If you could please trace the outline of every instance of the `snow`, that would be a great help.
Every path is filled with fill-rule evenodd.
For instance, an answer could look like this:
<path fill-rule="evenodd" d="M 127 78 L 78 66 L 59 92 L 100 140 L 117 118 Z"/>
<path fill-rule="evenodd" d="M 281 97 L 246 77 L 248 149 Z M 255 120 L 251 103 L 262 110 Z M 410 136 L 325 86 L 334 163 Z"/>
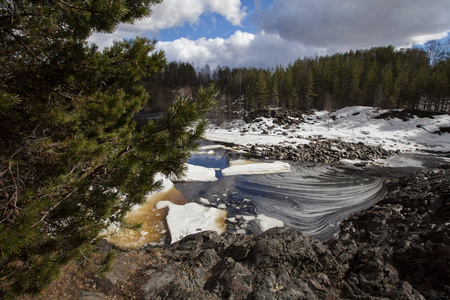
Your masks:
<path fill-rule="evenodd" d="M 167 201 L 159 201 L 156 206 L 157 209 L 161 209 L 167 207 L 169 211 L 166 219 L 171 236 L 171 243 L 174 243 L 189 235 L 205 231 L 212 230 L 220 234 L 225 233 L 225 219 L 227 214 L 226 211 L 204 206 L 194 203 L 188 203 L 184 205 L 177 205 Z"/>
<path fill-rule="evenodd" d="M 252 123 L 237 125 L 237 123 L 227 124 L 222 128 L 210 127 L 205 134 L 205 139 L 246 146 L 258 144 L 269 145 L 283 144 L 287 145 L 306 144 L 311 142 L 311 138 L 335 139 L 355 143 L 362 142 L 366 144 L 376 146 L 380 145 L 387 150 L 398 150 L 412 152 L 424 150 L 450 152 L 450 133 L 444 133 L 440 135 L 434 133 L 441 127 L 450 127 L 450 118 L 448 114 L 435 116 L 431 118 L 415 118 L 405 121 L 397 118 L 389 119 L 375 119 L 379 115 L 388 111 L 362 106 L 353 106 L 344 108 L 332 113 L 325 111 L 316 112 L 311 115 L 303 115 L 305 121 L 298 125 L 294 125 L 289 128 L 275 124 L 271 118 L 258 118 L 263 121 Z"/>
<path fill-rule="evenodd" d="M 267 216 L 263 214 L 259 214 L 256 218 L 256 221 L 260 228 L 263 232 L 268 230 L 272 228 L 279 227 L 283 227 L 284 225 L 284 223 L 280 220 L 273 218 Z"/>
<path fill-rule="evenodd" d="M 145 198 L 150 199 L 154 197 L 154 196 L 158 194 L 162 194 L 167 192 L 173 188 L 174 188 L 174 183 L 167 177 L 161 173 L 156 173 L 153 179 L 156 183 L 158 180 L 161 184 L 161 188 L 157 190 L 152 191 L 145 196 Z M 131 209 L 131 211 L 136 211 L 140 209 L 144 204 L 143 205 L 135 204 Z"/>
<path fill-rule="evenodd" d="M 210 205 L 211 204 L 208 199 L 204 198 L 199 198 L 199 202 L 205 205 Z"/>
<path fill-rule="evenodd" d="M 240 160 L 236 162 L 230 162 L 230 167 L 222 169 L 222 176 L 242 175 L 261 174 L 278 173 L 285 172 L 290 172 L 291 170 L 289 163 L 276 161 L 272 163 L 251 163 L 243 164 L 243 161 Z"/>
<path fill-rule="evenodd" d="M 173 182 L 164 175 L 161 173 L 157 173 L 154 177 L 154 181 L 160 181 L 161 183 L 161 189 L 157 191 L 157 193 L 163 193 L 168 191 L 174 187 L 174 186 Z M 151 192 L 148 196 L 149 196 L 155 193 L 155 192 Z"/>
<path fill-rule="evenodd" d="M 256 217 L 254 216 L 250 216 L 244 215 L 246 216 L 242 216 L 243 220 L 247 221 L 251 221 L 256 219 Z"/>
<path fill-rule="evenodd" d="M 190 182 L 208 182 L 217 181 L 215 169 L 211 168 L 206 168 L 201 166 L 189 164 L 185 164 L 187 169 L 184 176 L 183 176 L 179 179 L 173 178 L 171 179 L 175 181 Z"/>

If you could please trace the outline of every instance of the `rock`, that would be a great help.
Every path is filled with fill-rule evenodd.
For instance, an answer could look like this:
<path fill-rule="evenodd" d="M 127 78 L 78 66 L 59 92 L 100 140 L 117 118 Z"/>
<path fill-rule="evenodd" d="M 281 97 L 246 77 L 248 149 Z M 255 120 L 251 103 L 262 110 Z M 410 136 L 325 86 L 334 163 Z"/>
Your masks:
<path fill-rule="evenodd" d="M 229 299 L 232 298 L 238 298 L 243 299 L 252 291 L 251 284 L 253 278 L 252 273 L 248 269 L 238 262 L 235 262 L 232 258 L 228 257 L 215 264 L 211 271 L 212 275 L 211 275 L 203 288 L 223 298 Z"/>
<path fill-rule="evenodd" d="M 311 140 L 311 144 L 299 144 L 295 149 L 291 146 L 280 146 L 282 145 L 269 146 L 259 145 L 262 150 L 260 153 L 256 153 L 256 149 L 252 146 L 249 151 L 250 153 L 258 155 L 262 157 L 267 157 L 280 160 L 285 159 L 296 161 L 308 161 L 329 163 L 338 161 L 343 158 L 350 159 L 358 159 L 364 161 L 356 164 L 356 166 L 362 167 L 367 166 L 367 162 L 379 158 L 385 158 L 397 154 L 397 151 L 387 150 L 384 149 L 379 146 L 377 147 L 365 145 L 361 143 L 349 143 L 340 141 L 320 140 Z M 289 135 L 287 132 L 283 132 L 282 135 Z"/>
<path fill-rule="evenodd" d="M 143 299 L 403 299 L 450 299 L 450 230 L 448 225 L 450 214 L 450 169 L 434 169 L 412 174 L 402 178 L 391 178 L 387 183 L 387 197 L 367 210 L 353 214 L 340 224 L 341 236 L 324 243 L 287 227 L 271 229 L 258 236 L 238 234 L 227 234 L 220 236 L 214 232 L 205 232 L 189 236 L 176 243 L 159 248 L 152 263 L 143 263 L 138 273 L 142 274 L 139 292 Z M 109 282 L 97 282 L 98 287 L 103 286 L 100 292 L 107 296 Z M 431 212 L 426 219 L 420 211 L 421 206 Z M 355 149 L 363 146 L 354 144 Z"/>
<path fill-rule="evenodd" d="M 105 295 L 103 293 L 87 291 L 81 291 L 79 300 L 103 300 L 107 299 Z"/>

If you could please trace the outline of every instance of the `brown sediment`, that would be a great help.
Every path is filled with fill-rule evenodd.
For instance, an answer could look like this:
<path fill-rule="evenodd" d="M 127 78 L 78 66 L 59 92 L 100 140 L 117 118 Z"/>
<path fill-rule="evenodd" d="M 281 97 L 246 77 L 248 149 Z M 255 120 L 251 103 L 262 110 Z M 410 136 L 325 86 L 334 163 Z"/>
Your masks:
<path fill-rule="evenodd" d="M 121 232 L 116 232 L 111 236 L 107 238 L 109 242 L 122 249 L 136 249 L 153 242 L 159 242 L 161 238 L 168 234 L 168 227 L 166 221 L 167 209 L 156 209 L 155 206 L 160 201 L 169 201 L 175 204 L 184 205 L 186 201 L 183 195 L 173 187 L 171 189 L 165 192 L 155 194 L 150 197 L 145 204 L 137 209 L 130 211 L 125 218 L 131 223 L 142 223 L 142 227 L 138 230 L 129 230 Z"/>
<path fill-rule="evenodd" d="M 218 228 L 217 232 L 220 234 L 223 234 L 226 230 L 226 225 L 227 211 L 225 210 L 221 210 L 221 214 L 216 220 L 217 228 Z"/>

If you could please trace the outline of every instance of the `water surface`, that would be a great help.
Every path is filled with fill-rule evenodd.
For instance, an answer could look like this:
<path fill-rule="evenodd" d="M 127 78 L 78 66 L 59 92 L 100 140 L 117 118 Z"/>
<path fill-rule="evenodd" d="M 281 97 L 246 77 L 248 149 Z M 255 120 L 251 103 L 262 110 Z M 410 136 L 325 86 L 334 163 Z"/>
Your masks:
<path fill-rule="evenodd" d="M 243 158 L 237 154 L 224 149 L 215 149 L 215 154 L 198 153 L 192 156 L 190 163 L 216 169 L 218 181 L 205 183 L 179 183 L 174 186 L 190 201 L 198 202 L 200 198 L 205 198 L 214 205 L 226 204 L 229 218 L 238 215 L 252 215 L 263 214 L 283 221 L 285 225 L 305 232 L 322 240 L 330 239 L 339 232 L 339 223 L 352 213 L 368 208 L 383 198 L 385 194 L 385 189 L 382 178 L 371 176 L 366 176 L 360 173 L 354 174 L 335 165 L 303 163 L 291 163 L 292 172 L 275 174 L 236 176 L 225 177 L 221 176 L 220 169 L 228 167 L 230 159 Z M 253 224 L 249 224 L 247 232 L 259 233 L 258 227 Z"/>

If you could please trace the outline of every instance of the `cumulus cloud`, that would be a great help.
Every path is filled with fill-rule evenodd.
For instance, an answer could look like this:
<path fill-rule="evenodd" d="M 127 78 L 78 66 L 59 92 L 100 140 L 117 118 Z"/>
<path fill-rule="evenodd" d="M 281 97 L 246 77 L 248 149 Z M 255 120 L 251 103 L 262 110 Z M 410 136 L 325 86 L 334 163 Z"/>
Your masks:
<path fill-rule="evenodd" d="M 102 47 L 108 46 L 112 45 L 112 41 L 117 39 L 130 38 L 147 34 L 153 36 L 157 35 L 159 30 L 176 27 L 182 27 L 187 23 L 194 26 L 199 20 L 201 15 L 208 13 L 216 13 L 222 16 L 233 25 L 239 26 L 247 15 L 246 8 L 242 5 L 241 0 L 229 0 L 225 1 L 219 0 L 164 0 L 163 2 L 152 7 L 152 14 L 149 18 L 145 18 L 137 21 L 132 24 L 121 24 L 113 34 L 104 34 L 96 33 L 90 37 L 89 42 L 95 43 Z"/>
<path fill-rule="evenodd" d="M 322 47 L 339 49 L 351 47 L 352 49 L 386 45 L 404 46 L 423 41 L 428 36 L 442 36 L 450 30 L 450 12 L 448 0 L 434 0 L 430 1 L 416 0 L 328 0 L 302 0 L 296 1 L 276 0 L 267 10 L 260 9 L 253 19 L 258 25 L 261 30 L 270 33 L 279 34 L 281 38 L 292 41 L 297 41 L 312 47 Z"/>
<path fill-rule="evenodd" d="M 213 68 L 217 66 L 242 67 L 273 67 L 280 64 L 285 65 L 301 57 L 319 55 L 325 54 L 326 49 L 318 48 L 308 48 L 302 43 L 283 40 L 278 34 L 270 34 L 263 32 L 254 34 L 238 30 L 232 35 L 226 39 L 221 38 L 209 39 L 202 38 L 197 40 L 191 40 L 184 38 L 169 42 L 157 42 L 157 48 L 165 51 L 166 57 L 170 60 L 189 62 L 193 63 L 197 66 L 202 66 L 206 64 Z"/>
<path fill-rule="evenodd" d="M 198 66 L 209 64 L 212 68 L 218 65 L 234 67 L 273 67 L 277 65 L 285 65 L 305 56 L 323 55 L 390 44 L 399 47 L 406 47 L 445 37 L 450 30 L 450 11 L 448 7 L 448 0 L 316 0 L 300 0 L 296 1 L 274 0 L 269 6 L 265 0 L 255 0 L 257 10 L 248 12 L 241 0 L 165 0 L 160 4 L 153 6 L 153 13 L 151 17 L 138 21 L 134 24 L 123 24 L 111 35 L 94 34 L 89 40 L 103 47 L 112 45 L 114 39 L 132 38 L 136 36 L 158 36 L 158 32 L 169 28 L 182 27 L 187 24 L 193 25 L 195 31 L 202 15 L 216 13 L 224 17 L 230 25 L 241 25 L 249 13 L 251 22 L 258 28 L 258 32 L 249 33 L 245 27 L 230 36 L 207 39 L 190 40 L 186 38 L 180 38 L 173 41 L 158 42 L 157 48 L 165 50 L 168 60 L 192 62 Z M 210 21 L 214 22 L 216 16 L 211 16 Z"/>

